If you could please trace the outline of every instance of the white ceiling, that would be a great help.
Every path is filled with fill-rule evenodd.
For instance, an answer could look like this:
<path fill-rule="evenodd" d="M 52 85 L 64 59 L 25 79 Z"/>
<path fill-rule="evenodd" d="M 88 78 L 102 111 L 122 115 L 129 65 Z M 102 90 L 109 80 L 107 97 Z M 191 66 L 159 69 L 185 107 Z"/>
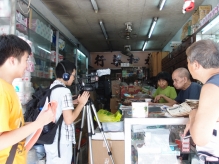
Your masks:
<path fill-rule="evenodd" d="M 90 0 L 41 0 L 54 14 L 83 45 L 89 52 L 119 51 L 124 50 L 124 45 L 131 45 L 131 51 L 139 51 L 142 49 L 144 42 L 147 38 L 147 34 L 152 22 L 152 17 L 158 17 L 157 23 L 149 43 L 146 48 L 146 50 L 162 50 L 164 47 L 192 15 L 193 11 L 182 15 L 182 8 L 185 0 L 167 0 L 163 10 L 159 12 L 158 5 L 160 0 L 96 0 L 99 9 L 98 13 L 95 13 Z M 127 40 L 124 36 L 125 27 L 125 22 L 132 22 L 132 26 L 131 39 Z M 101 30 L 99 23 L 100 19 L 103 21 L 112 49 L 108 44 Z M 203 0 L 196 0 L 195 3 L 196 7 L 202 4 Z"/>

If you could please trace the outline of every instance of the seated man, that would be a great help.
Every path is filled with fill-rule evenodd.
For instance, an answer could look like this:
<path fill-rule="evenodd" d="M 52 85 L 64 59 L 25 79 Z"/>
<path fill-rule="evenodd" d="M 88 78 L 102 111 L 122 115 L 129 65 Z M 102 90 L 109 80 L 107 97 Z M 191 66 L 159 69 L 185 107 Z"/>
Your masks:
<path fill-rule="evenodd" d="M 164 99 L 169 103 L 165 104 L 171 106 L 175 104 L 179 104 L 186 101 L 184 100 L 187 99 L 194 99 L 198 100 L 200 95 L 201 87 L 198 83 L 192 82 L 191 82 L 190 78 L 190 74 L 188 70 L 185 68 L 177 68 L 172 74 L 173 84 L 176 89 L 180 89 L 180 91 L 175 100 L 173 100 L 164 95 L 160 95 L 160 97 Z"/>

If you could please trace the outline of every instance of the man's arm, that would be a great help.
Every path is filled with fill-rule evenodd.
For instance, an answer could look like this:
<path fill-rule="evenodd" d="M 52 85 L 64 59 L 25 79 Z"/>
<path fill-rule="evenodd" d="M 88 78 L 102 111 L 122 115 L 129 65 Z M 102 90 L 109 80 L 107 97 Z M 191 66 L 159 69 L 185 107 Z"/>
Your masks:
<path fill-rule="evenodd" d="M 2 150 L 19 142 L 24 139 L 29 135 L 45 125 L 49 123 L 54 119 L 54 115 L 52 111 L 53 110 L 45 110 L 44 112 L 43 110 L 37 119 L 37 120 L 33 122 L 19 128 L 14 130 L 10 131 L 1 132 L 0 135 L 0 150 Z"/>
<path fill-rule="evenodd" d="M 199 146 L 203 146 L 207 144 L 212 136 L 214 126 L 218 120 L 219 116 L 219 105 L 218 101 L 219 93 L 219 87 L 215 85 L 211 84 L 205 84 L 202 88 L 200 96 L 199 105 L 197 112 L 196 111 L 192 111 L 190 115 L 190 132 L 195 143 Z"/>
<path fill-rule="evenodd" d="M 63 117 L 66 124 L 68 125 L 73 123 L 80 113 L 82 109 L 87 102 L 90 95 L 88 91 L 87 93 L 86 91 L 80 96 L 79 94 L 78 99 L 78 103 L 77 107 L 73 110 L 72 109 L 68 110 L 63 110 Z"/>

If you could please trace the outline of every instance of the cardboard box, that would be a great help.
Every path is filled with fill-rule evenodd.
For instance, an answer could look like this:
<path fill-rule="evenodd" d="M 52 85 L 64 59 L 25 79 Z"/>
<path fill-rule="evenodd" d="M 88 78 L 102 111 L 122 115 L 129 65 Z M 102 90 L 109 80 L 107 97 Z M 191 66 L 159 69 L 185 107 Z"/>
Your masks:
<path fill-rule="evenodd" d="M 112 79 L 111 84 L 112 95 L 118 95 L 119 94 L 120 86 L 121 81 L 119 80 L 113 80 Z"/>
<path fill-rule="evenodd" d="M 102 140 L 92 140 L 92 145 L 93 163 L 96 164 L 112 164 L 112 162 L 110 156 L 108 154 L 107 148 L 104 141 Z M 108 140 L 109 145 L 112 156 L 115 164 L 125 164 L 125 146 L 124 141 L 115 141 L 117 140 L 112 141 Z M 90 158 L 89 159 L 89 164 L 90 162 Z M 89 155 L 90 156 L 90 152 Z"/>
<path fill-rule="evenodd" d="M 113 110 L 117 110 L 118 109 L 118 105 L 119 99 L 115 98 L 111 98 L 110 101 L 110 109 Z"/>
<path fill-rule="evenodd" d="M 105 136 L 107 140 L 116 140 L 116 141 L 120 140 L 124 140 L 125 138 L 125 136 L 124 132 L 104 132 Z M 103 138 L 102 134 L 99 130 L 99 128 L 98 128 L 94 130 L 95 134 L 93 135 L 92 136 L 92 140 L 103 140 Z"/>
<path fill-rule="evenodd" d="M 184 40 L 182 39 L 187 38 L 185 37 L 192 34 L 191 31 L 191 25 L 192 21 L 190 19 L 183 27 L 181 36 L 181 40 Z"/>
<path fill-rule="evenodd" d="M 192 18 L 192 25 L 196 25 L 195 24 L 199 23 L 199 21 L 203 19 L 212 9 L 211 5 L 207 5 L 205 6 L 199 6 L 197 10 L 193 13 Z"/>
<path fill-rule="evenodd" d="M 115 114 L 118 110 L 119 109 L 111 109 L 111 113 Z"/>

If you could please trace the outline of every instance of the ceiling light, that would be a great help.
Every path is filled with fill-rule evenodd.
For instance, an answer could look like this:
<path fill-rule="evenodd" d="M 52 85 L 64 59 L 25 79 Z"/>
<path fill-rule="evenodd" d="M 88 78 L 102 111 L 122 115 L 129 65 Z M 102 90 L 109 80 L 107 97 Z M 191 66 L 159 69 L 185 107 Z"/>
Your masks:
<path fill-rule="evenodd" d="M 77 49 L 78 53 L 84 57 L 86 57 L 86 55 L 84 55 L 81 51 Z"/>
<path fill-rule="evenodd" d="M 159 10 L 162 10 L 166 1 L 167 0 L 160 0 L 159 6 Z"/>
<path fill-rule="evenodd" d="M 38 47 L 38 48 L 48 53 L 51 53 L 51 51 L 49 51 L 39 46 Z"/>
<path fill-rule="evenodd" d="M 96 14 L 97 12 L 98 14 L 98 8 L 97 4 L 95 0 L 91 0 L 91 3 Z"/>
<path fill-rule="evenodd" d="M 142 51 L 144 51 L 148 42 L 149 41 L 145 41 L 144 45 L 143 46 Z"/>
<path fill-rule="evenodd" d="M 215 18 L 209 23 L 201 30 L 202 32 L 202 34 L 204 34 L 213 27 L 219 22 L 219 16 L 218 16 Z"/>
<path fill-rule="evenodd" d="M 103 33 L 107 41 L 108 38 L 108 35 L 107 34 L 104 26 L 102 21 L 99 22 L 99 23 Z"/>
<path fill-rule="evenodd" d="M 156 16 L 154 19 L 153 17 L 153 21 L 148 35 L 148 38 L 150 38 L 152 34 L 158 19 Z"/>

